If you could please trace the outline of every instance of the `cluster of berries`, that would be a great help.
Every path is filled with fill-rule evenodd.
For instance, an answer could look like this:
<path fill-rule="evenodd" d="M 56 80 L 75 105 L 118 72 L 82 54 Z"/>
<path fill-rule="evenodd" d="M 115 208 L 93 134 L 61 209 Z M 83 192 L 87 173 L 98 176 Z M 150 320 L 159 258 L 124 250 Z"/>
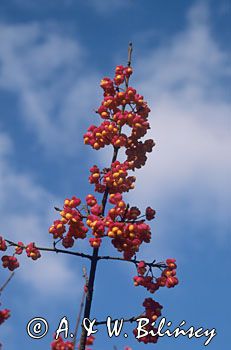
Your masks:
<path fill-rule="evenodd" d="M 36 260 L 41 257 L 40 251 L 38 249 L 35 245 L 35 243 L 31 243 L 33 242 L 29 243 L 26 247 L 26 250 L 27 256 L 31 258 L 32 260 Z"/>
<path fill-rule="evenodd" d="M 133 171 L 136 167 L 138 169 L 145 165 L 147 158 L 146 153 L 151 153 L 153 148 L 155 144 L 153 140 L 151 139 L 146 140 L 145 142 L 139 141 L 134 142 L 133 140 L 129 139 L 129 148 L 127 148 L 126 153 L 127 157 L 127 161 L 133 165 L 131 167 Z"/>
<path fill-rule="evenodd" d="M 11 271 L 15 271 L 14 270 L 19 267 L 19 263 L 16 257 L 15 256 L 11 256 L 5 255 L 1 258 L 2 262 L 2 266 L 5 268 L 7 268 Z"/>
<path fill-rule="evenodd" d="M 91 335 L 88 337 L 87 336 L 86 342 L 86 346 L 90 346 L 94 344 L 95 337 Z M 92 350 L 90 348 L 86 348 L 86 350 Z"/>
<path fill-rule="evenodd" d="M 68 341 L 64 341 L 60 335 L 58 338 L 59 339 L 54 340 L 51 344 L 51 350 L 74 350 L 74 347 L 73 342 Z"/>
<path fill-rule="evenodd" d="M 150 221 L 154 219 L 155 217 L 156 211 L 150 207 L 147 207 L 146 210 L 145 214 L 146 218 L 146 220 Z"/>
<path fill-rule="evenodd" d="M 127 82 L 133 71 L 131 67 L 129 66 L 125 67 L 121 65 L 120 65 L 116 67 L 115 71 L 115 75 L 113 80 L 109 79 L 111 78 L 106 77 L 101 80 L 100 85 L 103 88 L 104 92 L 104 96 L 114 96 L 117 91 L 119 85 L 123 84 L 125 81 Z"/>
<path fill-rule="evenodd" d="M 14 254 L 12 256 L 8 255 L 6 255 L 2 256 L 1 261 L 2 259 L 2 267 L 7 268 L 11 271 L 15 271 L 14 270 L 19 267 L 19 263 L 15 255 L 19 255 L 22 254 L 23 250 L 25 250 L 28 257 L 29 257 L 33 260 L 36 260 L 41 257 L 40 251 L 38 249 L 33 242 L 29 243 L 28 245 L 24 245 L 23 242 L 18 242 L 15 248 Z M 7 247 L 6 242 L 3 238 L 4 237 L 0 236 L 0 251 L 6 251 Z"/>
<path fill-rule="evenodd" d="M 74 347 L 73 342 L 68 341 L 64 341 L 60 335 L 58 338 L 59 339 L 54 340 L 51 344 L 51 350 L 74 350 Z M 86 342 L 86 346 L 93 345 L 95 337 L 91 335 L 92 336 L 87 337 Z M 86 350 L 91 350 L 90 348 L 86 348 Z"/>
<path fill-rule="evenodd" d="M 145 308 L 145 313 L 141 316 L 148 319 L 149 323 L 145 326 L 143 327 L 148 333 L 147 335 L 137 339 L 140 342 L 144 342 L 145 344 L 150 343 L 156 343 L 158 340 L 158 335 L 154 336 L 149 332 L 151 331 L 155 333 L 157 332 L 157 328 L 153 328 L 152 323 L 156 321 L 159 316 L 160 318 L 161 314 L 161 310 L 163 307 L 159 303 L 155 301 L 151 298 L 146 298 L 143 303 L 143 305 Z M 133 333 L 136 337 L 138 332 L 136 327 L 133 331 Z"/>
<path fill-rule="evenodd" d="M 101 118 L 107 120 L 111 120 L 115 121 L 117 125 L 121 127 L 126 124 L 130 127 L 135 130 L 144 129 L 144 131 L 140 137 L 144 136 L 146 132 L 150 127 L 147 120 L 150 110 L 142 95 L 141 97 L 133 87 L 128 87 L 128 80 L 131 74 L 126 76 L 126 79 L 120 80 L 120 84 L 116 84 L 110 78 L 106 77 L 101 80 L 100 85 L 104 91 L 104 98 L 100 106 L 97 111 Z M 125 83 L 124 88 L 118 86 Z M 121 68 L 118 68 L 122 66 L 117 66 L 116 71 Z M 129 66 L 124 69 L 131 69 Z M 126 110 L 127 107 L 130 110 Z"/>
<path fill-rule="evenodd" d="M 157 278 L 157 282 L 161 287 L 165 286 L 169 288 L 171 288 L 178 284 L 179 282 L 177 277 L 176 276 L 176 267 L 177 269 L 176 260 L 174 259 L 167 259 L 166 262 L 167 267 L 162 272 L 161 276 L 158 280 Z"/>
<path fill-rule="evenodd" d="M 151 236 L 150 226 L 145 223 L 144 220 L 139 220 L 140 211 L 138 208 L 134 207 L 129 208 L 126 204 L 122 199 L 122 195 L 118 193 L 116 194 L 111 194 L 109 200 L 110 203 L 116 205 L 108 211 L 108 217 L 106 218 L 107 234 L 108 237 L 112 238 L 112 243 L 119 252 L 123 252 L 124 259 L 130 260 L 139 250 L 140 245 L 144 242 L 149 244 Z"/>
<path fill-rule="evenodd" d="M 62 245 L 66 248 L 72 247 L 74 243 L 74 239 L 84 239 L 88 230 L 85 226 L 83 220 L 83 216 L 80 211 L 77 207 L 81 204 L 81 200 L 74 196 L 70 199 L 65 199 L 64 203 L 63 208 L 60 212 L 61 218 L 60 220 L 55 220 L 53 224 L 49 229 L 49 233 L 53 234 L 53 239 L 60 238 L 62 241 Z M 66 225 L 68 226 L 68 230 L 66 230 Z M 63 234 L 67 231 L 66 235 Z"/>
<path fill-rule="evenodd" d="M 102 216 L 102 205 L 99 205 L 95 196 L 89 194 L 86 198 L 86 205 L 82 208 L 86 211 L 84 216 L 79 209 L 75 208 L 80 205 L 80 199 L 73 197 L 64 201 L 64 208 L 60 212 L 61 220 L 56 220 L 49 230 L 49 232 L 53 234 L 54 238 L 60 238 L 64 247 L 68 248 L 74 245 L 74 238 L 85 238 L 89 227 L 93 236 L 94 237 L 89 238 L 90 245 L 94 248 L 100 247 L 103 237 L 110 237 L 114 246 L 119 252 L 123 252 L 125 259 L 131 259 L 139 249 L 140 245 L 144 242 L 146 243 L 150 242 L 151 237 L 150 226 L 146 224 L 144 219 L 139 219 L 140 211 L 137 207 L 129 207 L 123 200 L 121 193 L 111 193 L 109 199 L 109 201 L 113 206 L 108 212 L 106 216 Z M 147 220 L 151 220 L 155 217 L 155 212 L 152 208 L 148 207 L 144 215 Z M 64 232 L 66 232 L 66 224 L 70 228 L 64 237 Z M 86 218 L 86 226 L 84 226 L 84 221 Z M 94 172 L 97 173 L 96 166 Z"/>
<path fill-rule="evenodd" d="M 137 223 L 131 224 L 118 223 L 109 225 L 109 229 L 108 236 L 111 237 L 116 237 L 112 239 L 112 243 L 119 252 L 123 252 L 124 259 L 130 260 L 139 250 L 140 245 L 144 242 L 149 244 L 151 237 L 150 226 L 142 222 L 141 223 Z"/>
<path fill-rule="evenodd" d="M 87 204 L 90 208 L 89 213 L 90 211 L 90 215 L 87 216 L 86 224 L 92 231 L 94 238 L 89 238 L 89 242 L 92 247 L 95 248 L 99 248 L 99 245 L 100 247 L 102 241 L 100 237 L 103 237 L 105 232 L 105 222 L 104 217 L 100 214 L 102 214 L 102 206 L 97 203 L 97 198 L 96 200 L 95 196 L 89 194 L 86 198 L 86 202 Z"/>
<path fill-rule="evenodd" d="M 6 243 L 2 236 L 0 236 L 0 251 L 6 251 L 7 247 Z"/>
<path fill-rule="evenodd" d="M 95 164 L 90 170 L 91 174 L 88 181 L 92 184 L 95 184 L 95 192 L 103 193 L 107 188 L 109 193 L 119 193 L 128 192 L 129 190 L 134 188 L 134 183 L 136 179 L 135 176 L 128 176 L 128 171 L 132 166 L 127 162 L 121 163 L 118 161 L 116 161 L 111 164 L 111 169 L 105 169 L 101 172 L 99 168 Z"/>
<path fill-rule="evenodd" d="M 176 276 L 176 268 L 177 266 L 175 262 L 177 260 L 173 259 L 167 259 L 166 262 L 166 267 L 162 272 L 160 277 L 156 279 L 153 275 L 149 276 L 148 273 L 151 270 L 147 271 L 147 267 L 146 262 L 142 261 L 137 265 L 137 269 L 138 275 L 133 278 L 135 287 L 136 286 L 142 286 L 146 288 L 150 293 L 154 293 L 156 291 L 161 287 L 164 287 L 171 288 L 178 284 L 178 279 Z"/>
<path fill-rule="evenodd" d="M 115 147 L 121 147 L 126 145 L 127 139 L 126 135 L 121 135 L 119 134 L 119 130 L 116 124 L 116 123 L 108 121 L 104 121 L 99 127 L 92 125 L 89 127 L 87 132 L 84 136 L 84 143 L 92 146 L 95 150 L 99 150 L 99 149 L 111 144 Z"/>
<path fill-rule="evenodd" d="M 132 71 L 131 67 L 125 67 L 120 65 L 116 67 L 114 81 L 107 77 L 102 79 L 100 85 L 104 91 L 104 98 L 97 112 L 103 120 L 100 126 L 91 125 L 88 129 L 84 136 L 84 142 L 97 150 L 111 144 L 116 149 L 122 147 L 126 148 L 126 154 L 127 158 L 124 163 L 116 162 L 112 163 L 111 168 L 101 172 L 97 166 L 91 168 L 91 174 L 89 178 L 90 183 L 95 184 L 95 191 L 102 193 L 107 189 L 110 193 L 120 193 L 128 191 L 134 187 L 135 176 L 128 176 L 127 171 L 142 167 L 145 163 L 147 158 L 146 153 L 151 152 L 154 145 L 152 138 L 143 142 L 139 140 L 147 133 L 150 128 L 148 118 L 150 110 L 143 98 L 134 88 L 128 86 L 128 81 Z M 128 136 L 121 132 L 123 126 L 131 127 L 131 134 Z M 125 82 L 125 88 L 118 87 Z"/>
<path fill-rule="evenodd" d="M 0 310 L 0 325 L 6 321 L 4 320 L 7 320 L 10 316 L 10 310 L 6 309 L 2 309 L 4 310 Z"/>
<path fill-rule="evenodd" d="M 118 86 L 124 83 L 125 79 L 128 79 L 132 73 L 132 68 L 129 66 L 125 67 L 122 65 L 120 65 L 116 67 L 115 72 L 114 83 Z"/>
<path fill-rule="evenodd" d="M 10 310 L 6 309 L 2 309 L 4 310 L 0 310 L 0 325 L 2 325 L 10 316 Z M 2 349 L 2 345 L 0 342 L 0 349 Z"/>

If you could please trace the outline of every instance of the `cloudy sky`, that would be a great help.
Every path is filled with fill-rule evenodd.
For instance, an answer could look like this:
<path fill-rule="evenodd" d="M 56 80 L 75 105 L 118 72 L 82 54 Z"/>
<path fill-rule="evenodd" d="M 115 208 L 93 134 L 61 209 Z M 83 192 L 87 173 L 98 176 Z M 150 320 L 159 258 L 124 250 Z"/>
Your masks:
<path fill-rule="evenodd" d="M 229 276 L 230 246 L 231 165 L 230 158 L 231 105 L 230 90 L 231 65 L 230 26 L 231 6 L 228 0 L 215 1 L 87 0 L 83 2 L 71 0 L 2 0 L 0 7 L 0 194 L 0 233 L 12 240 L 34 241 L 43 246 L 52 245 L 47 229 L 56 216 L 53 207 L 62 205 L 63 198 L 74 195 L 85 197 L 91 190 L 87 180 L 89 167 L 96 163 L 108 166 L 109 152 L 94 152 L 83 145 L 82 136 L 89 124 L 97 122 L 94 110 L 100 103 L 101 94 L 99 83 L 101 77 L 113 75 L 114 65 L 126 63 L 128 41 L 134 44 L 133 61 L 134 73 L 131 83 L 148 100 L 152 111 L 150 136 L 154 138 L 156 146 L 145 168 L 137 172 L 136 188 L 128 197 L 132 203 L 143 207 L 150 205 L 157 210 L 156 221 L 152 224 L 153 242 L 142 249 L 138 257 L 148 259 L 174 257 L 178 260 L 180 285 L 172 290 L 160 290 L 154 298 L 164 306 L 163 315 L 176 326 L 184 319 L 189 327 L 216 328 L 218 336 L 207 346 L 212 350 L 225 347 L 229 340 L 230 311 L 229 298 L 231 287 Z M 13 315 L 0 329 L 0 338 L 6 350 L 19 348 L 47 349 L 61 317 L 68 316 L 73 330 L 84 283 L 81 274 L 83 263 L 81 259 L 44 253 L 43 258 L 35 263 L 21 258 L 21 267 L 1 297 L 2 307 L 11 309 Z M 149 295 L 144 290 L 132 286 L 133 267 L 122 264 L 100 263 L 97 274 L 92 316 L 102 319 L 109 315 L 113 317 L 128 317 L 138 314 L 142 309 L 142 300 Z M 133 338 L 131 327 L 127 326 L 128 338 L 109 339 L 102 330 L 98 335 L 93 349 L 109 350 L 116 344 L 118 350 L 129 344 L 134 349 L 154 347 L 139 345 Z M 157 349 L 201 350 L 205 339 L 189 340 L 185 338 L 163 338 L 156 344 Z M 48 335 L 42 340 L 30 340 L 25 331 L 27 322 L 34 316 L 44 316 L 51 326 Z M 9 275 L 1 269 L 0 285 Z M 78 250 L 87 249 L 82 243 Z"/>

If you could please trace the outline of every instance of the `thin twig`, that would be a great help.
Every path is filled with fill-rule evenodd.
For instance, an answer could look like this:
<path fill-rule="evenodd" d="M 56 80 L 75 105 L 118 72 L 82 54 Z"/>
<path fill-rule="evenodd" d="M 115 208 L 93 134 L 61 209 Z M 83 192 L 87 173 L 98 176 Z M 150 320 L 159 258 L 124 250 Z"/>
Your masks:
<path fill-rule="evenodd" d="M 85 298 L 86 296 L 85 290 L 84 290 L 82 295 L 79 311 L 76 323 L 75 332 L 74 330 L 73 345 L 73 349 L 75 349 L 77 340 L 77 336 L 80 323 L 83 310 Z"/>
<path fill-rule="evenodd" d="M 11 280 L 14 275 L 14 272 L 12 272 L 6 281 L 2 286 L 0 289 L 0 296 L 1 294 L 5 288 Z"/>
<path fill-rule="evenodd" d="M 41 251 L 45 251 L 59 253 L 67 254 L 72 255 L 79 256 L 83 258 L 86 258 L 90 260 L 92 259 L 92 256 L 88 254 L 66 250 L 55 248 L 38 247 L 36 246 L 37 249 Z M 25 249 L 26 249 L 26 246 L 22 246 L 16 243 L 6 239 L 5 240 L 9 245 L 17 247 L 21 247 Z"/>
<path fill-rule="evenodd" d="M 130 68 L 131 64 L 131 60 L 133 48 L 132 42 L 130 42 L 128 48 L 128 62 L 127 64 Z"/>
<path fill-rule="evenodd" d="M 86 286 L 87 287 L 88 287 L 89 281 L 88 274 L 87 276 L 87 271 L 85 266 L 83 266 L 83 277 L 85 278 Z"/>
<path fill-rule="evenodd" d="M 98 260 L 115 260 L 119 261 L 128 262 L 132 263 L 136 265 L 140 263 L 140 262 L 144 260 L 140 260 L 134 259 L 129 260 L 122 258 L 118 257 L 104 256 L 98 256 Z M 165 268 L 168 266 L 163 262 L 154 263 L 156 262 L 154 261 L 152 262 L 145 262 L 145 264 L 151 268 L 158 268 L 163 269 L 161 268 Z"/>
<path fill-rule="evenodd" d="M 54 209 L 57 211 L 61 212 L 62 210 L 59 208 L 55 206 Z"/>
<path fill-rule="evenodd" d="M 41 251 L 53 252 L 58 253 L 67 254 L 77 256 L 91 260 L 94 258 L 91 255 L 79 252 L 77 252 L 55 248 L 38 247 L 36 246 L 37 249 Z M 135 259 L 128 260 L 123 258 L 118 257 L 106 256 L 98 256 L 98 253 L 96 257 L 95 256 L 96 261 L 103 260 L 113 260 L 127 262 L 132 263 L 136 265 L 143 260 L 139 260 Z M 146 265 L 150 267 L 163 269 L 167 267 L 167 265 L 163 262 L 161 262 L 155 263 L 155 259 L 153 262 L 145 262 Z M 21 247 L 26 250 L 26 246 L 22 246 L 12 241 L 5 239 L 5 240 L 9 245 L 17 247 Z"/>
<path fill-rule="evenodd" d="M 134 322 L 139 318 L 142 316 L 138 316 L 136 317 L 132 317 L 128 319 L 123 319 L 123 322 L 130 322 L 130 323 Z M 98 325 L 103 325 L 107 324 L 107 320 L 102 321 L 96 322 L 95 323 L 96 327 Z M 119 318 L 109 321 L 112 323 L 115 323 L 118 319 Z"/>

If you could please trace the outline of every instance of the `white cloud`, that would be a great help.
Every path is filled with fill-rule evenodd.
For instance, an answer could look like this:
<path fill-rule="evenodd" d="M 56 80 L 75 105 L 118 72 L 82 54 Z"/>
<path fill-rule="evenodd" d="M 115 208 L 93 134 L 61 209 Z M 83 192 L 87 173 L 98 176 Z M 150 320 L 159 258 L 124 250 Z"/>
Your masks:
<path fill-rule="evenodd" d="M 51 152 L 61 157 L 67 154 L 76 154 L 79 142 L 77 138 L 82 141 L 82 129 L 86 127 L 82 121 L 87 119 L 87 110 L 92 112 L 97 98 L 96 85 L 100 79 L 89 69 L 85 71 L 84 59 L 86 58 L 85 51 L 74 38 L 61 34 L 59 28 L 53 23 L 31 23 L 27 24 L 0 24 L 0 31 L 1 44 L 0 51 L 0 89 L 16 93 L 19 101 L 21 124 L 36 136 L 36 140 L 42 145 L 47 153 Z M 48 233 L 48 228 L 55 217 L 53 205 L 63 202 L 58 198 L 56 198 L 35 181 L 29 174 L 18 173 L 10 163 L 9 158 L 13 156 L 14 146 L 9 136 L 0 132 L 0 197 L 1 233 L 9 239 L 26 243 L 33 241 L 39 246 L 51 246 L 52 238 Z M 72 289 L 77 295 L 78 277 L 68 264 L 69 260 L 67 256 L 61 258 L 57 255 L 51 255 L 44 253 L 41 260 L 34 262 L 25 261 L 19 274 L 21 279 L 44 295 L 51 294 L 58 290 L 62 296 L 70 291 L 66 288 L 73 280 L 77 281 Z"/>
<path fill-rule="evenodd" d="M 211 223 L 218 236 L 223 237 L 223 231 L 227 232 L 229 224 L 230 192 L 231 165 L 230 160 L 231 138 L 230 140 L 231 122 L 230 118 L 231 102 L 228 92 L 227 79 L 231 75 L 230 52 L 225 52 L 221 50 L 211 34 L 209 19 L 209 12 L 205 5 L 199 4 L 191 9 L 188 15 L 187 28 L 170 39 L 158 48 L 147 53 L 136 69 L 134 80 L 139 79 L 139 90 L 150 103 L 152 111 L 150 120 L 152 129 L 149 135 L 153 137 L 157 144 L 144 169 L 137 172 L 137 184 L 133 196 L 144 204 L 151 204 L 159 210 L 161 225 L 158 240 L 162 234 L 169 237 L 172 245 L 171 232 L 175 232 L 177 223 L 185 220 L 197 230 L 202 223 Z M 166 220 L 162 219 L 165 215 Z"/>
<path fill-rule="evenodd" d="M 52 238 L 48 232 L 48 228 L 54 219 L 56 215 L 53 208 L 53 205 L 61 202 L 39 185 L 27 174 L 21 174 L 17 173 L 13 166 L 11 166 L 7 160 L 13 150 L 13 145 L 11 140 L 6 134 L 0 133 L 0 211 L 1 220 L 0 229 L 0 234 L 4 237 L 17 242 L 22 240 L 26 245 L 30 242 L 35 242 L 37 246 L 52 247 Z M 59 290 L 59 296 L 69 293 L 66 286 L 71 284 L 73 280 L 77 281 L 72 288 L 73 293 L 77 294 L 78 288 L 78 273 L 70 268 L 68 258 L 64 256 L 52 255 L 54 253 L 42 253 L 42 258 L 34 262 L 22 257 L 19 258 L 22 266 L 17 274 L 26 285 L 28 284 L 42 295 L 47 296 Z M 12 283 L 17 283 L 13 280 Z M 4 274 L 6 276 L 6 270 Z"/>
<path fill-rule="evenodd" d="M 12 143 L 10 138 L 5 134 L 1 134 L 0 141 L 0 157 L 2 158 L 4 155 L 9 153 L 12 149 Z"/>
<path fill-rule="evenodd" d="M 77 296 L 81 294 L 81 287 L 83 284 L 83 280 L 81 277 L 81 271 L 75 270 L 75 274 L 74 272 L 69 264 L 67 259 L 59 254 L 41 252 L 42 256 L 39 260 L 35 261 L 29 261 L 25 258 L 22 264 L 21 270 L 19 271 L 20 277 L 25 284 L 31 286 L 42 296 L 47 297 L 52 295 L 56 298 L 62 298 L 67 295 L 68 297 Z M 71 259 L 77 259 L 79 258 L 73 257 Z M 72 286 L 70 288 L 66 286 Z"/>
<path fill-rule="evenodd" d="M 2 24 L 0 28 L 1 45 L 0 50 L 0 88 L 14 92 L 19 99 L 20 113 L 24 127 L 34 134 L 38 140 L 45 148 L 46 152 L 74 154 L 78 148 L 78 142 L 71 142 L 78 137 L 82 141 L 80 131 L 83 127 L 82 117 L 93 110 L 97 96 L 96 89 L 96 84 L 99 80 L 95 73 L 86 68 L 83 63 L 86 56 L 85 52 L 76 39 L 66 35 L 61 34 L 59 29 L 55 24 L 49 23 L 44 24 L 31 23 L 18 25 Z"/>

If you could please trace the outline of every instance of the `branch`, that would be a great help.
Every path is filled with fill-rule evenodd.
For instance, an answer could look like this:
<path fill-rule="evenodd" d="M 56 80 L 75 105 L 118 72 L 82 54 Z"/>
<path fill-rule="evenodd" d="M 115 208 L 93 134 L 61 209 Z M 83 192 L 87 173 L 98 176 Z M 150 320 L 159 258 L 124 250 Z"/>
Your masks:
<path fill-rule="evenodd" d="M 90 316 L 91 307 L 93 295 L 93 291 L 95 278 L 96 268 L 98 260 L 97 258 L 98 256 L 98 249 L 100 248 L 94 248 L 93 250 L 93 254 L 91 258 L 91 264 L 90 273 L 86 297 L 84 313 L 84 318 L 89 318 Z M 85 350 L 87 336 L 87 332 L 85 328 L 82 324 L 82 331 L 81 335 L 80 342 L 79 350 Z"/>
<path fill-rule="evenodd" d="M 131 59 L 133 48 L 132 42 L 130 42 L 128 48 L 128 62 L 127 64 L 130 68 L 131 64 Z"/>
<path fill-rule="evenodd" d="M 82 296 L 80 306 L 76 323 L 75 332 L 74 330 L 73 344 L 73 348 L 74 350 L 76 346 L 77 336 L 78 331 L 80 323 L 83 310 L 86 293 L 84 289 Z M 85 266 L 84 268 L 83 266 L 83 277 L 84 277 L 86 281 L 86 286 L 88 283 L 88 279 Z"/>
<path fill-rule="evenodd" d="M 98 256 L 98 260 L 114 260 L 128 262 L 132 263 L 136 265 L 140 263 L 143 260 L 139 260 L 133 259 L 129 260 L 122 258 L 118 257 L 104 256 Z M 165 268 L 168 266 L 163 262 L 161 262 L 155 263 L 155 259 L 153 262 L 145 262 L 146 265 L 150 267 L 157 268 L 161 268 L 159 269 Z"/>
<path fill-rule="evenodd" d="M 81 218 L 85 218 L 86 220 L 87 216 L 82 215 L 82 214 L 78 208 L 75 208 L 78 212 L 80 214 Z M 54 209 L 59 212 L 63 211 L 61 210 L 63 209 L 57 208 L 59 207 L 54 206 Z"/>
<path fill-rule="evenodd" d="M 92 257 L 91 255 L 78 252 L 75 252 L 61 249 L 55 248 L 38 247 L 36 246 L 37 249 L 41 251 L 45 251 L 59 253 L 67 254 L 72 255 L 79 256 L 83 258 L 86 258 L 90 260 L 92 259 Z M 10 246 L 21 247 L 25 249 L 26 249 L 26 246 L 22 246 L 12 241 L 5 239 L 5 240 Z"/>
<path fill-rule="evenodd" d="M 14 272 L 12 272 L 6 281 L 2 286 L 0 289 L 0 296 L 2 292 L 11 280 L 14 275 Z"/>
<path fill-rule="evenodd" d="M 138 316 L 136 317 L 132 317 L 128 319 L 124 319 L 123 322 L 130 322 L 130 323 L 134 322 L 139 318 L 142 316 Z M 96 322 L 95 323 L 96 327 L 98 325 L 103 325 L 107 324 L 107 320 L 102 321 Z M 110 321 L 111 323 L 115 323 L 118 319 L 115 319 Z"/>
<path fill-rule="evenodd" d="M 83 266 L 83 277 L 85 278 L 86 286 L 87 287 L 88 287 L 89 281 L 89 279 L 87 273 L 86 268 L 87 267 Z"/>

